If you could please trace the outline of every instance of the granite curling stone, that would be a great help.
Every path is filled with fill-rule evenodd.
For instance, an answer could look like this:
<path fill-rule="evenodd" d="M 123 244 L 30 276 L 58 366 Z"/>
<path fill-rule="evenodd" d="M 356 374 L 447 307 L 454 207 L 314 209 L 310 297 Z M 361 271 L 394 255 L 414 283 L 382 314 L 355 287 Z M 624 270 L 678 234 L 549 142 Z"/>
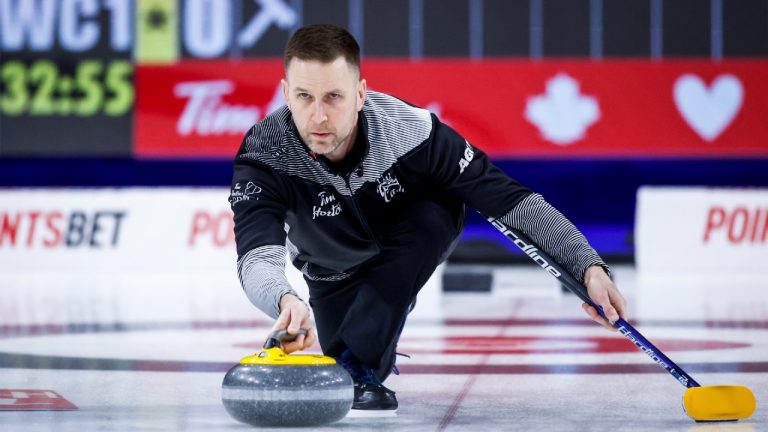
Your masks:
<path fill-rule="evenodd" d="M 296 335 L 288 335 L 284 329 L 271 334 L 262 349 L 255 354 L 244 358 L 227 372 L 222 383 L 222 401 L 228 413 L 238 421 L 255 426 L 319 426 L 340 420 L 350 411 L 354 396 L 353 382 L 348 372 L 330 357 L 319 355 L 288 355 L 280 347 L 280 341 L 295 339 Z"/>

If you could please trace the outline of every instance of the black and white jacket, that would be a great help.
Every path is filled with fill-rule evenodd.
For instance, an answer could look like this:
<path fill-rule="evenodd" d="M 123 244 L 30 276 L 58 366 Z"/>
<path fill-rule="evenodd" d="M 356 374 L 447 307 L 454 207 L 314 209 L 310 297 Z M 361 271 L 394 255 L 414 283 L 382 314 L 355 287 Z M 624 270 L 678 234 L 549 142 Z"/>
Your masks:
<path fill-rule="evenodd" d="M 340 170 L 333 169 L 302 142 L 286 105 L 253 126 L 246 135 L 235 161 L 230 201 L 234 214 L 240 280 L 250 300 L 271 317 L 277 318 L 279 300 L 284 293 L 293 292 L 284 275 L 286 248 L 294 265 L 308 278 L 316 280 L 342 280 L 362 263 L 378 253 L 377 239 L 394 219 L 408 216 L 402 212 L 402 202 L 431 194 L 449 194 L 498 222 L 522 231 L 575 275 L 582 278 L 587 267 L 594 264 L 605 265 L 580 232 L 564 217 L 541 197 L 513 180 L 492 164 L 485 154 L 425 109 L 417 108 L 389 95 L 369 91 L 359 117 L 352 165 Z"/>

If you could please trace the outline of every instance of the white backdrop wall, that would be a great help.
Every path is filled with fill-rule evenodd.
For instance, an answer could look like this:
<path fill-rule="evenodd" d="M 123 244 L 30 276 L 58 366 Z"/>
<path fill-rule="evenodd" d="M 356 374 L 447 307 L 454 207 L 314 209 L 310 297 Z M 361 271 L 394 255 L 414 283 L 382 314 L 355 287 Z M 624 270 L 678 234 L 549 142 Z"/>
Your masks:
<path fill-rule="evenodd" d="M 732 278 L 768 275 L 768 189 L 748 188 L 719 188 L 643 187 L 638 192 L 636 224 L 636 261 L 638 272 L 642 275 L 659 275 L 663 274 L 684 276 L 725 277 Z"/>

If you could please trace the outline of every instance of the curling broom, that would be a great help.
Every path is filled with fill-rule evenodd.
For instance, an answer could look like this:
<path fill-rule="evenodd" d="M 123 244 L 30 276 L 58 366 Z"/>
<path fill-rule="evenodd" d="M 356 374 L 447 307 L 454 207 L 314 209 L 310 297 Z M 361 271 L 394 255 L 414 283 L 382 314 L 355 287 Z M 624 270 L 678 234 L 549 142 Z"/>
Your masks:
<path fill-rule="evenodd" d="M 688 416 L 697 421 L 732 421 L 749 418 L 754 412 L 756 405 L 755 396 L 746 386 L 726 385 L 702 386 L 664 354 L 631 325 L 620 317 L 613 325 L 618 331 L 686 387 L 683 399 L 684 409 Z M 493 218 L 487 219 L 534 261 L 557 279 L 584 302 L 593 307 L 608 321 L 601 307 L 595 304 L 589 297 L 583 285 L 558 263 L 539 248 L 534 242 L 518 231 L 502 224 Z"/>

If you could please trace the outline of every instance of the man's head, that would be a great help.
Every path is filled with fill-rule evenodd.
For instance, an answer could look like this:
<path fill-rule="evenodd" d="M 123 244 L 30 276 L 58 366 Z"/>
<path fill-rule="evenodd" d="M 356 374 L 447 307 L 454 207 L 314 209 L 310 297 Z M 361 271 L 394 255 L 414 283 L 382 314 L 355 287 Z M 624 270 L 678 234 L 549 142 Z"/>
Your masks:
<path fill-rule="evenodd" d="M 355 69 L 357 78 L 359 78 L 360 70 L 360 49 L 354 37 L 346 30 L 338 26 L 325 24 L 303 26 L 292 35 L 285 48 L 284 57 L 286 72 L 289 68 L 291 60 L 296 59 L 307 61 L 317 61 L 323 63 L 331 63 L 339 57 L 344 57 L 347 63 Z"/>
<path fill-rule="evenodd" d="M 285 51 L 285 77 L 282 81 L 285 98 L 302 139 L 315 153 L 324 155 L 333 161 L 341 160 L 349 151 L 355 139 L 358 112 L 364 105 L 366 82 L 360 79 L 360 52 L 358 44 L 346 30 L 332 25 L 310 25 L 297 30 L 287 43 Z"/>

